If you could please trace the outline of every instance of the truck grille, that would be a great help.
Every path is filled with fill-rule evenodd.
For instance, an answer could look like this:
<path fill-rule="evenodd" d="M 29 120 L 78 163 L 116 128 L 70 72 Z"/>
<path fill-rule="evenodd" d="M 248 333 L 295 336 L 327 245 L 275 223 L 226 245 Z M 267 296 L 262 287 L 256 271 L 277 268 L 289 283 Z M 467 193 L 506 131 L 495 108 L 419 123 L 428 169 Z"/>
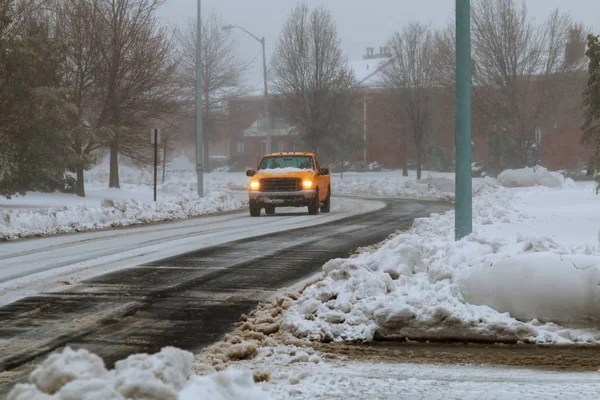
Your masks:
<path fill-rule="evenodd" d="M 302 190 L 301 184 L 301 180 L 297 178 L 266 178 L 261 180 L 261 187 L 263 192 L 289 192 L 298 191 Z"/>

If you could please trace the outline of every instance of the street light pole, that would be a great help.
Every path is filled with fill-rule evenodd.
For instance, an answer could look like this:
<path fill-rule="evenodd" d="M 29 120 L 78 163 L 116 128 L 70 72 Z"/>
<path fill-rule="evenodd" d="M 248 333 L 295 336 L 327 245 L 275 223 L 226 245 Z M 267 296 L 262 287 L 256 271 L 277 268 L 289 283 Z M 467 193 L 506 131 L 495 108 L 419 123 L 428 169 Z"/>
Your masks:
<path fill-rule="evenodd" d="M 196 49 L 196 161 L 197 183 L 197 192 L 199 197 L 203 197 L 203 164 L 204 160 L 203 133 L 203 96 L 202 92 L 203 80 L 202 59 L 201 52 L 202 27 L 201 0 L 197 0 L 197 26 Z"/>
<path fill-rule="evenodd" d="M 266 154 L 271 153 L 271 122 L 269 106 L 268 89 L 267 64 L 266 57 L 266 52 L 265 39 L 263 36 L 261 40 L 263 60 L 263 70 L 264 86 L 265 108 L 265 114 L 267 125 Z"/>
<path fill-rule="evenodd" d="M 456 127 L 455 138 L 456 148 L 455 155 L 456 159 L 455 186 L 455 237 L 458 241 L 472 232 L 472 181 L 471 162 L 472 158 L 471 133 L 471 52 L 470 29 L 470 0 L 456 0 Z"/>
<path fill-rule="evenodd" d="M 266 55 L 266 46 L 264 37 L 260 38 L 240 26 L 230 24 L 221 28 L 227 32 L 234 28 L 238 28 L 242 30 L 259 42 L 262 46 L 263 66 L 264 89 L 265 105 L 265 116 L 267 125 L 266 148 L 266 153 L 271 153 L 271 136 L 272 132 L 270 112 L 269 107 L 268 84 L 268 77 Z"/>

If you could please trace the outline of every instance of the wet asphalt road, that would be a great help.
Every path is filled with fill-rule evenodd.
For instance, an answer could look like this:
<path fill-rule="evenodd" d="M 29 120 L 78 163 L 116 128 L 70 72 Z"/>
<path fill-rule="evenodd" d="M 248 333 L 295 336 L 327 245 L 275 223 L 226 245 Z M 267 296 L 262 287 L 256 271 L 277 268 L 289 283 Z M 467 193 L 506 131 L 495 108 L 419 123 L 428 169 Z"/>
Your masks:
<path fill-rule="evenodd" d="M 333 258 L 349 256 L 356 248 L 377 243 L 396 231 L 408 229 L 416 218 L 449 209 L 448 204 L 429 202 L 389 200 L 385 209 L 323 225 L 233 242 L 96 277 L 59 293 L 49 293 L 27 298 L 0 308 L 0 373 L 4 373 L 0 383 L 0 395 L 5 394 L 16 382 L 24 380 L 33 367 L 47 355 L 68 345 L 74 348 L 86 348 L 100 355 L 110 368 L 118 360 L 139 352 L 154 353 L 166 345 L 196 351 L 218 340 L 231 329 L 242 313 L 248 313 L 261 301 L 269 299 L 277 289 L 288 286 L 318 271 L 324 263 Z"/>

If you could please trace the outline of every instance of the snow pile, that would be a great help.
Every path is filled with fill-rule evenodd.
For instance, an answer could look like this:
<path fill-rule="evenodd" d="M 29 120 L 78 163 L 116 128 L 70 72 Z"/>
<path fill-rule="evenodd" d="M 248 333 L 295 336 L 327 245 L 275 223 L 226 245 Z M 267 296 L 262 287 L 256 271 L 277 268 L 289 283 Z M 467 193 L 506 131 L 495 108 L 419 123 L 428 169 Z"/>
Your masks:
<path fill-rule="evenodd" d="M 509 312 L 513 317 L 530 320 L 535 318 L 557 322 L 576 322 L 577 317 L 600 319 L 599 285 L 600 281 L 600 256 L 558 254 L 538 248 L 538 252 L 525 254 L 521 256 L 499 260 L 474 270 L 468 278 L 464 281 L 462 291 L 466 300 L 473 304 L 485 304 L 495 309 Z M 537 245 L 549 245 L 552 250 L 567 253 L 553 242 L 541 243 Z"/>
<path fill-rule="evenodd" d="M 537 166 L 532 168 L 527 167 L 522 169 L 508 170 L 501 172 L 497 179 L 502 186 L 509 187 L 521 187 L 542 186 L 554 188 L 570 187 L 574 187 L 574 181 L 569 178 L 565 179 L 563 175 L 557 172 L 548 171 L 545 167 Z"/>
<path fill-rule="evenodd" d="M 109 166 L 105 163 L 100 165 L 86 173 L 86 198 L 57 193 L 45 194 L 34 193 L 4 201 L 9 207 L 0 207 L 0 240 L 9 240 L 40 235 L 84 231 L 195 217 L 210 214 L 237 210 L 245 206 L 246 202 L 235 198 L 230 192 L 231 188 L 246 187 L 248 179 L 242 174 L 219 173 L 205 174 L 204 187 L 205 195 L 202 199 L 197 196 L 197 183 L 195 171 L 189 169 L 192 165 L 185 159 L 174 162 L 176 170 L 167 172 L 165 182 L 160 178 L 157 190 L 158 194 L 158 202 L 153 202 L 153 172 L 150 168 L 143 169 L 126 166 L 120 166 L 120 177 L 121 189 L 107 188 Z M 31 203 L 40 203 L 40 206 L 32 207 Z M 45 207 L 41 206 L 45 201 L 49 205 Z M 11 203 L 17 207 L 10 207 Z"/>
<path fill-rule="evenodd" d="M 354 258 L 331 260 L 323 268 L 326 275 L 323 280 L 306 288 L 298 300 L 284 315 L 284 329 L 296 337 L 316 341 L 370 341 L 377 337 L 392 337 L 431 340 L 521 341 L 547 343 L 594 342 L 600 340 L 600 331 L 569 329 L 542 320 L 575 320 L 598 319 L 600 315 L 600 255 L 597 246 L 561 246 L 553 238 L 519 235 L 519 229 L 532 231 L 541 221 L 527 215 L 517 206 L 523 203 L 522 193 L 501 187 L 489 179 L 477 189 L 473 207 L 474 233 L 461 241 L 454 242 L 454 211 L 417 220 L 411 230 L 391 238 L 374 251 L 361 254 Z M 549 195 L 540 196 L 540 188 L 536 193 L 525 192 L 529 197 L 549 201 Z M 544 222 L 552 221 L 552 211 L 540 213 Z M 538 227 L 548 232 L 549 226 Z"/>
<path fill-rule="evenodd" d="M 141 354 L 133 355 L 116 363 L 114 370 L 108 372 L 102 359 L 84 349 L 76 350 L 65 348 L 62 353 L 52 354 L 32 372 L 29 378 L 30 383 L 16 385 L 8 395 L 8 400 L 170 400 L 184 400 L 207 399 L 214 400 L 243 399 L 269 399 L 268 395 L 254 383 L 252 373 L 248 371 L 229 370 L 202 377 L 192 373 L 193 354 L 170 346 L 153 355 Z"/>
<path fill-rule="evenodd" d="M 244 206 L 244 202 L 234 198 L 231 194 L 217 191 L 211 191 L 203 198 L 190 194 L 171 197 L 154 202 L 147 202 L 136 200 L 127 200 L 107 201 L 97 207 L 84 205 L 66 206 L 58 208 L 42 209 L 0 209 L 0 240 L 8 240 L 39 235 L 84 231 L 114 227 L 118 227 L 201 216 L 208 214 L 237 210 Z"/>
<path fill-rule="evenodd" d="M 333 190 L 334 194 L 350 196 L 383 197 L 398 197 L 450 201 L 454 199 L 454 180 L 444 177 L 429 176 L 420 180 L 409 180 L 401 177 L 397 178 L 373 179 L 365 178 L 357 176 L 345 176 L 344 179 L 336 180 L 333 184 Z"/>

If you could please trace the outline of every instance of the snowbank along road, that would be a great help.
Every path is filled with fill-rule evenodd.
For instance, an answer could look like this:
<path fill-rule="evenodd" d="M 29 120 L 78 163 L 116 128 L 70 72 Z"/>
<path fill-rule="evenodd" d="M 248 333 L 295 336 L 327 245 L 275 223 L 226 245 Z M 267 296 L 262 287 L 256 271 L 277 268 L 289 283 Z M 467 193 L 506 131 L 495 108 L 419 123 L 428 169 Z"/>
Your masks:
<path fill-rule="evenodd" d="M 194 351 L 214 342 L 231 329 L 242 313 L 247 313 L 277 290 L 317 272 L 328 259 L 346 256 L 358 247 L 378 243 L 396 230 L 409 228 L 415 218 L 446 210 L 450 206 L 440 203 L 393 200 L 385 204 L 352 199 L 340 199 L 331 214 L 314 217 L 293 213 L 251 219 L 246 213 L 184 221 L 138 228 L 47 238 L 3 244 L 0 253 L 0 278 L 3 302 L 12 293 L 21 298 L 28 293 L 41 293 L 6 305 L 0 309 L 0 385 L 0 395 L 7 392 L 14 383 L 25 378 L 35 363 L 53 351 L 69 345 L 75 348 L 84 347 L 102 356 L 109 365 L 133 353 L 158 351 L 161 347 L 170 345 Z M 57 288 L 57 284 L 63 284 L 61 291 L 46 292 Z"/>

